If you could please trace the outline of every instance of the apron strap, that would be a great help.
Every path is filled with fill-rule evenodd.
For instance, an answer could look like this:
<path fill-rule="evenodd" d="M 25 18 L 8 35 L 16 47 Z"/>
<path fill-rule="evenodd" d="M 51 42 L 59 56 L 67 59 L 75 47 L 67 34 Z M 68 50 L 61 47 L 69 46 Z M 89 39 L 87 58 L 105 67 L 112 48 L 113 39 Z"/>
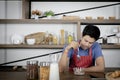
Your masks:
<path fill-rule="evenodd" d="M 89 55 L 92 56 L 92 48 L 90 47 L 89 51 Z"/>
<path fill-rule="evenodd" d="M 90 47 L 89 50 L 89 55 L 92 56 L 92 47 Z M 75 50 L 76 54 L 78 52 L 76 48 Z M 80 41 L 79 39 L 78 43 L 80 44 L 81 39 Z"/>

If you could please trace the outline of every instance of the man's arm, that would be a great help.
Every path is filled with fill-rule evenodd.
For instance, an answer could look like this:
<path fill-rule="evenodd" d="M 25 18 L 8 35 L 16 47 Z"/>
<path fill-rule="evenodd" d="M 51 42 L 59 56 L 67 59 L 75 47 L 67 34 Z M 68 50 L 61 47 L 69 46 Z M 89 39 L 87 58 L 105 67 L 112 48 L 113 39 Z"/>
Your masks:
<path fill-rule="evenodd" d="M 69 60 L 68 55 L 68 51 L 64 51 L 59 62 L 59 71 L 62 72 L 66 70 L 68 70 L 68 69 L 69 65 L 68 67 Z"/>
<path fill-rule="evenodd" d="M 101 56 L 97 58 L 96 61 L 96 65 L 91 67 L 87 68 L 84 69 L 85 72 L 104 72 L 105 65 L 104 58 L 105 57 Z"/>
<path fill-rule="evenodd" d="M 65 49 L 63 53 L 59 62 L 59 71 L 62 72 L 66 70 L 68 70 L 69 66 L 68 67 L 69 61 L 68 53 L 71 48 L 75 49 L 78 48 L 79 44 L 78 42 L 74 41 L 72 41 Z"/>

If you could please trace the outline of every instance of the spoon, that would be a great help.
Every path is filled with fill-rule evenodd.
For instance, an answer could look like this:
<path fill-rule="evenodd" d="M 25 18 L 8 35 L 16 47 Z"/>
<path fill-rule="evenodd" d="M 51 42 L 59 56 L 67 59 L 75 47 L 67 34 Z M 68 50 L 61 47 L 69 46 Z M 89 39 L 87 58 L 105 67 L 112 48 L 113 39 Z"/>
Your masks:
<path fill-rule="evenodd" d="M 79 50 L 79 46 L 78 49 L 77 58 L 80 59 Z"/>

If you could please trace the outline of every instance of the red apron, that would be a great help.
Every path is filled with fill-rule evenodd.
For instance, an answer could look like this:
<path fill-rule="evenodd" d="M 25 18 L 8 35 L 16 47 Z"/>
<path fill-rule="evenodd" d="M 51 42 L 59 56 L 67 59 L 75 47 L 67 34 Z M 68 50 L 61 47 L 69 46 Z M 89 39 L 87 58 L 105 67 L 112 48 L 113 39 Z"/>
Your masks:
<path fill-rule="evenodd" d="M 72 58 L 70 59 L 69 70 L 69 71 L 73 71 L 73 68 L 76 67 L 84 67 L 84 68 L 92 66 L 92 48 L 90 48 L 89 51 L 89 55 L 87 56 L 80 56 L 80 59 L 77 58 L 78 49 L 77 51 L 77 49 L 75 50 L 74 51 Z"/>

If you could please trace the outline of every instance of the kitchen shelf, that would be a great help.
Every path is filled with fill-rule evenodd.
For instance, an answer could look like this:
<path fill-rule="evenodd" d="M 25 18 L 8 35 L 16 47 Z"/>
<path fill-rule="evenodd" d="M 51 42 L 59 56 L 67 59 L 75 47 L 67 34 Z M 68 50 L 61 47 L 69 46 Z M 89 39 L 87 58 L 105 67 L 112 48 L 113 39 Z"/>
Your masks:
<path fill-rule="evenodd" d="M 104 49 L 120 49 L 120 45 L 114 44 L 101 44 L 101 48 Z"/>
<path fill-rule="evenodd" d="M 120 19 L 110 20 L 109 19 L 99 20 L 95 19 L 89 20 L 82 19 L 81 21 L 81 25 L 86 25 L 90 24 L 97 25 L 120 25 Z"/>
<path fill-rule="evenodd" d="M 97 1 L 102 2 L 118 2 L 118 0 L 31 0 L 29 1 L 40 2 L 99 2 Z"/>
<path fill-rule="evenodd" d="M 62 49 L 64 45 L 34 45 L 20 44 L 0 44 L 0 49 Z"/>
<path fill-rule="evenodd" d="M 37 23 L 41 24 L 39 23 L 44 24 L 51 24 L 49 23 L 53 24 L 57 24 L 60 23 L 69 24 L 67 23 L 72 24 L 76 24 L 76 23 L 81 21 L 79 20 L 69 20 L 55 19 L 37 19 L 39 20 L 31 19 L 0 19 L 0 24 L 6 24 L 4 23 L 9 24 L 28 24 L 26 23 L 33 24 L 37 24 Z"/>
<path fill-rule="evenodd" d="M 120 19 L 110 20 L 107 19 L 103 20 L 99 20 L 95 19 L 91 20 L 82 19 L 78 20 L 70 20 L 56 19 L 37 19 L 39 20 L 31 19 L 0 19 L 0 24 L 6 24 L 4 23 L 9 24 L 28 24 L 26 23 L 33 24 L 38 24 L 36 23 L 41 24 L 39 23 L 44 24 L 51 24 L 49 23 L 54 24 L 59 24 L 60 23 L 69 24 L 67 23 L 71 24 L 75 24 L 79 22 L 81 23 L 81 25 L 93 24 L 96 25 L 120 25 Z"/>
<path fill-rule="evenodd" d="M 31 19 L 0 19 L 0 24 L 76 24 L 77 38 L 78 41 L 80 38 L 80 20 L 70 20 L 56 19 L 37 19 L 39 20 Z"/>
<path fill-rule="evenodd" d="M 61 49 L 65 46 L 63 45 L 34 45 L 20 44 L 0 44 L 0 49 Z M 120 49 L 120 45 L 114 44 L 101 44 L 102 49 Z"/>
<path fill-rule="evenodd" d="M 80 39 L 80 35 L 79 31 L 80 29 L 80 25 L 92 24 L 97 25 L 120 25 L 120 19 L 110 20 L 107 19 L 103 20 L 96 20 L 98 19 L 90 20 L 83 19 L 77 20 L 71 20 L 55 19 L 37 19 L 39 20 L 31 19 L 0 19 L 0 24 L 76 24 L 77 26 L 77 33 L 78 31 L 77 36 L 78 41 Z M 63 48 L 63 45 L 24 45 L 26 44 L 21 45 L 5 44 L 0 44 L 0 48 L 3 49 L 1 48 L 8 49 L 6 48 L 13 49 L 21 49 L 19 48 L 23 49 L 25 48 L 32 49 L 30 48 L 35 49 L 41 48 L 42 50 L 42 48 L 47 49 L 54 49 L 52 48 L 56 49 L 60 49 Z M 103 49 L 120 49 L 120 45 L 112 44 L 103 44 L 101 45 Z"/>

